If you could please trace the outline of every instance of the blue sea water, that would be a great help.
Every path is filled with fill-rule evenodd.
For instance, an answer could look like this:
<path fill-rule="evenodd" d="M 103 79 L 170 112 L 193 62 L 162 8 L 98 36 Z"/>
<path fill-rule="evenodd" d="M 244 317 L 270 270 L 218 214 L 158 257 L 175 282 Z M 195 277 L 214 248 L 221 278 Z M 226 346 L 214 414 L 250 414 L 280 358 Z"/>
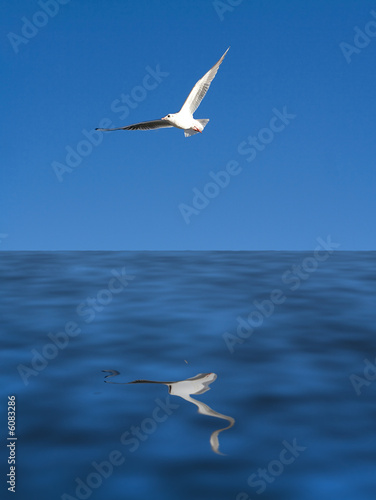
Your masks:
<path fill-rule="evenodd" d="M 0 253 L 2 369 L 1 400 L 1 498 L 39 499 L 127 499 L 302 500 L 374 500 L 376 488 L 376 332 L 376 252 L 326 252 L 301 252 L 4 252 Z M 8 492 L 7 399 L 14 394 L 16 401 L 16 495 Z M 200 374 L 210 374 L 211 381 L 201 393 L 190 388 L 198 380 L 177 384 Z M 215 431 L 228 426 L 231 418 L 235 423 L 218 434 L 218 450 L 209 442 Z M 171 384 L 140 383 L 124 384 L 139 379 Z"/>

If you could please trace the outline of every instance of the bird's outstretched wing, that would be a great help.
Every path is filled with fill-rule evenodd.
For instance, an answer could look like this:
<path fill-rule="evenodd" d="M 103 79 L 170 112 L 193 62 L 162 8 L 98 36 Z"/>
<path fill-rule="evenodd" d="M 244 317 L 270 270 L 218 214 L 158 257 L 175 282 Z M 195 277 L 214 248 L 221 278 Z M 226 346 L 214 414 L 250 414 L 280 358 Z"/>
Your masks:
<path fill-rule="evenodd" d="M 154 120 L 150 121 L 142 122 L 139 123 L 123 127 L 113 128 L 96 128 L 96 130 L 103 131 L 126 130 L 149 130 L 163 128 L 169 128 L 173 126 L 168 120 Z"/>
<path fill-rule="evenodd" d="M 197 82 L 191 91 L 183 105 L 179 113 L 188 113 L 193 116 L 193 114 L 200 104 L 205 95 L 209 88 L 212 81 L 217 73 L 218 69 L 229 49 L 229 47 L 226 51 L 216 64 Z"/>

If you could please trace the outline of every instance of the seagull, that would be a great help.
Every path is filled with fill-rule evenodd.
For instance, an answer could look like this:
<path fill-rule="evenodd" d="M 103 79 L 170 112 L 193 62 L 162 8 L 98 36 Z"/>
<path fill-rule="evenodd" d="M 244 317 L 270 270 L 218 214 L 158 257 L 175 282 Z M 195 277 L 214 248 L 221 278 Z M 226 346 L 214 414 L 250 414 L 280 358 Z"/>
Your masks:
<path fill-rule="evenodd" d="M 195 84 L 179 112 L 169 114 L 160 119 L 137 123 L 129 126 L 114 128 L 96 128 L 96 130 L 103 131 L 126 130 L 150 130 L 154 129 L 175 127 L 184 130 L 185 137 L 189 137 L 197 133 L 201 133 L 210 119 L 194 119 L 193 114 L 196 110 L 209 89 L 210 85 L 230 47 L 229 47 L 223 55 L 215 65 Z"/>

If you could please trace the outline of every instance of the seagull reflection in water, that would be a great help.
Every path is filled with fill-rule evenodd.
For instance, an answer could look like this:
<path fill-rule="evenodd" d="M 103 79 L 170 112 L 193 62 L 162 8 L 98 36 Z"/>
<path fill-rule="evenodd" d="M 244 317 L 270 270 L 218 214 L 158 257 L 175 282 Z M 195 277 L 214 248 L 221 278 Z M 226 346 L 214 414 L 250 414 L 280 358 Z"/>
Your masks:
<path fill-rule="evenodd" d="M 168 381 L 136 380 L 135 381 L 122 383 L 105 380 L 106 383 L 119 384 L 129 384 L 146 383 L 163 384 L 168 386 L 169 394 L 180 397 L 187 401 L 196 405 L 200 414 L 210 416 L 228 421 L 229 425 L 223 428 L 218 429 L 211 434 L 210 441 L 211 447 L 214 452 L 218 454 L 222 454 L 219 450 L 219 442 L 218 437 L 221 432 L 231 428 L 235 422 L 234 418 L 217 412 L 202 402 L 191 397 L 191 395 L 198 395 L 204 393 L 210 389 L 209 385 L 215 381 L 218 376 L 214 373 L 204 373 L 188 379 L 174 382 Z M 119 375 L 119 372 L 115 370 L 102 370 L 105 372 L 109 372 L 111 374 L 105 376 L 105 379 Z"/>

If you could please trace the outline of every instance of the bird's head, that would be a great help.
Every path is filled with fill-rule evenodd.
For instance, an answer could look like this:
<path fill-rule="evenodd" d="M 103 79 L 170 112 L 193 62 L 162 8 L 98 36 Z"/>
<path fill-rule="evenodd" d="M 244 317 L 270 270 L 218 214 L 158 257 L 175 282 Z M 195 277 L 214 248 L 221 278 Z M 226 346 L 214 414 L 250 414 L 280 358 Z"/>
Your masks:
<path fill-rule="evenodd" d="M 164 117 L 160 119 L 165 120 L 172 122 L 174 122 L 175 116 L 174 114 L 169 114 Z"/>

